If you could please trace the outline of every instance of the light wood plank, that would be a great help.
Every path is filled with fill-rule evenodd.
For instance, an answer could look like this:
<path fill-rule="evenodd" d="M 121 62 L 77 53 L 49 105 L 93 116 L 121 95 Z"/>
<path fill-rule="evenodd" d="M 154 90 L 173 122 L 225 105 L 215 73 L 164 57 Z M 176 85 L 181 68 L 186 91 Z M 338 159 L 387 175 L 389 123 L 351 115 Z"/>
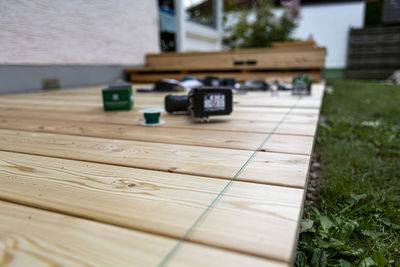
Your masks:
<path fill-rule="evenodd" d="M 148 232 L 180 238 L 207 207 L 228 182 L 224 180 L 106 165 L 5 152 L 0 152 L 0 195 L 2 199 L 57 211 Z M 293 255 L 293 251 L 304 190 L 240 182 L 234 182 L 195 230 L 188 239 L 200 243 L 260 256 L 289 261 Z"/>
<path fill-rule="evenodd" d="M 283 52 L 288 51 L 290 52 L 294 50 L 299 51 L 311 51 L 315 49 L 315 47 L 309 45 L 305 45 L 300 47 L 295 48 L 291 45 L 284 47 L 260 48 L 252 48 L 238 49 L 218 51 L 193 51 L 183 52 L 175 53 L 177 52 L 155 53 L 150 53 L 146 55 L 146 59 L 149 58 L 161 58 L 163 57 L 168 58 L 170 57 L 175 58 L 178 56 L 187 57 L 185 56 L 208 55 L 217 55 L 215 54 L 223 55 L 242 54 L 265 53 L 263 54 L 270 53 L 275 53 L 278 51 Z M 321 50 L 327 50 L 323 47 L 317 48 Z"/>
<path fill-rule="evenodd" d="M 256 106 L 267 107 L 293 107 L 295 104 L 297 107 L 314 108 L 319 108 L 321 105 L 321 103 L 316 102 L 312 100 L 304 101 L 300 102 L 302 103 L 297 105 L 295 100 L 284 101 L 286 102 L 280 101 L 268 102 L 261 100 L 256 101 L 248 100 L 243 100 L 245 101 L 241 101 L 236 105 L 243 106 L 247 106 L 252 107 Z"/>
<path fill-rule="evenodd" d="M 32 208 L 0 201 L 0 264 L 9 266 L 156 266 L 171 247 L 175 244 L 176 240 L 90 221 Z M 219 266 L 223 265 L 232 266 L 290 266 L 287 264 L 259 258 L 185 242 L 168 263 L 167 266 Z"/>
<path fill-rule="evenodd" d="M 247 80 L 256 78 L 264 80 L 269 82 L 273 82 L 277 80 L 280 80 L 284 82 L 291 83 L 293 78 L 302 74 L 305 74 L 310 77 L 315 81 L 321 81 L 322 71 L 318 70 L 296 71 L 282 72 L 270 71 L 266 70 L 262 72 L 225 72 L 227 71 L 215 72 L 210 71 L 208 72 L 191 72 L 190 75 L 197 77 L 199 79 L 203 79 L 208 76 L 216 76 L 221 79 L 226 78 L 234 78 L 238 82 L 243 82 Z M 130 77 L 130 81 L 135 83 L 154 82 L 158 81 L 162 79 L 167 78 L 181 80 L 189 74 L 182 72 L 178 73 L 168 73 L 152 72 L 147 69 L 132 71 L 129 77 Z"/>
<path fill-rule="evenodd" d="M 99 112 L 103 112 L 103 106 L 102 102 L 89 100 L 84 102 L 82 101 L 77 102 L 66 100 L 44 99 L 22 99 L 0 98 L 0 107 L 7 108 L 35 109 L 43 110 L 44 108 L 47 110 L 54 110 L 92 112 L 94 111 Z M 264 99 L 256 98 L 254 102 L 253 99 L 243 99 L 234 103 L 234 110 L 236 106 L 253 107 L 266 107 L 289 108 L 295 107 L 300 108 L 313 108 L 318 109 L 321 105 L 321 101 L 317 102 L 311 99 L 309 100 L 305 99 L 298 101 L 294 99 L 279 99 L 268 101 L 268 99 Z M 158 100 L 145 101 L 139 102 L 135 101 L 133 110 L 138 110 L 146 108 L 155 107 L 164 108 L 164 99 L 156 99 Z"/>
<path fill-rule="evenodd" d="M 80 112 L 72 111 L 46 112 L 51 109 L 51 107 L 47 108 L 42 105 L 34 107 L 27 107 L 24 105 L 26 109 L 17 107 L 11 108 L 0 108 L 0 116 L 23 117 L 27 117 L 39 119 L 46 119 L 69 120 L 78 120 L 82 116 L 86 116 L 84 113 L 89 113 L 87 116 L 98 115 L 95 117 L 99 117 L 103 116 L 106 117 L 110 114 L 114 114 L 117 112 L 104 112 L 100 110 L 97 112 Z M 302 123 L 309 124 L 318 122 L 318 114 L 314 114 L 294 113 L 297 111 L 291 111 L 287 116 L 286 113 L 290 111 L 288 109 L 287 112 L 269 112 L 271 113 L 234 111 L 231 115 L 212 117 L 210 119 L 227 120 L 253 121 L 280 122 L 285 116 L 285 122 Z M 118 112 L 118 117 L 124 117 L 126 123 L 133 124 L 143 119 L 143 114 L 136 109 L 124 112 Z M 164 112 L 163 115 L 163 119 L 168 121 L 175 120 L 195 120 L 187 114 L 177 115 Z"/>
<path fill-rule="evenodd" d="M 238 94 L 234 95 L 234 106 L 254 106 L 277 107 L 291 107 L 296 103 L 296 108 L 319 108 L 321 104 L 324 84 L 315 84 L 313 87 L 313 94 L 310 96 L 305 96 L 298 100 L 298 97 L 293 97 L 290 92 L 280 92 L 278 97 L 274 97 L 269 93 L 261 92 L 257 92 L 245 94 Z M 102 104 L 100 90 L 88 98 L 82 97 L 74 100 L 66 98 L 60 98 L 59 96 L 49 95 L 42 97 L 38 94 L 25 98 L 20 95 L 17 97 L 0 97 L 0 104 L 9 106 L 14 105 L 14 107 L 25 104 L 48 105 L 63 105 L 70 107 L 78 108 L 82 109 L 86 107 L 93 109 L 94 108 L 102 109 Z M 156 106 L 163 107 L 166 93 L 135 93 L 134 107 L 139 107 L 139 108 Z"/>
<path fill-rule="evenodd" d="M 255 107 L 259 106 L 266 107 L 278 107 L 301 108 L 312 108 L 319 109 L 322 103 L 321 95 L 316 93 L 311 96 L 292 96 L 290 92 L 280 92 L 278 97 L 274 97 L 268 92 L 256 92 L 258 93 L 239 94 L 235 94 L 233 98 L 233 104 L 234 102 L 233 110 L 237 106 L 246 106 Z M 141 106 L 164 106 L 164 98 L 162 95 L 152 96 L 148 94 L 136 94 L 135 104 Z"/>
<path fill-rule="evenodd" d="M 315 47 L 316 45 L 315 41 L 311 40 L 307 41 L 299 41 L 281 42 L 273 42 L 272 44 L 273 48 L 287 48 L 296 49 L 300 49 L 304 47 Z"/>
<path fill-rule="evenodd" d="M 207 130 L 248 132 L 257 133 L 269 133 L 275 129 L 276 134 L 303 135 L 314 136 L 317 124 L 315 123 L 300 123 L 286 122 L 286 119 L 276 128 L 278 121 L 268 122 L 270 121 L 244 120 L 237 120 L 227 117 L 215 117 L 208 123 L 201 123 L 192 119 L 189 115 L 170 115 L 162 113 L 161 119 L 166 121 L 166 124 L 158 126 L 164 128 L 181 128 L 188 129 Z M 97 110 L 90 112 L 70 112 L 70 108 L 63 106 L 52 106 L 48 107 L 48 112 L 41 106 L 34 105 L 29 108 L 36 108 L 41 110 L 17 110 L 13 107 L 8 109 L 0 108 L 0 116 L 22 117 L 39 119 L 66 120 L 88 122 L 95 122 L 112 124 L 138 125 L 141 118 L 136 115 L 136 111 L 124 112 L 104 112 Z M 54 107 L 59 109 L 57 112 L 51 109 Z M 283 113 L 280 119 L 284 117 Z M 77 109 L 74 106 L 74 111 Z M 59 108 L 65 108 L 62 110 Z"/>
<path fill-rule="evenodd" d="M 8 99 L 39 99 L 70 100 L 76 102 L 84 102 L 89 101 L 98 102 L 102 102 L 101 88 L 97 88 L 96 90 L 80 90 L 76 89 L 70 90 L 63 90 L 52 92 L 44 92 L 25 94 L 6 95 L 1 97 Z M 290 99 L 294 99 L 291 91 L 279 91 L 277 96 L 272 96 L 270 92 L 249 91 L 251 92 L 234 94 L 234 98 L 238 100 L 243 98 L 246 99 L 261 98 L 269 100 Z M 134 92 L 136 102 L 157 103 L 162 103 L 166 95 L 170 94 L 179 95 L 185 95 L 185 92 L 173 92 L 163 93 L 159 92 L 143 93 Z M 321 99 L 323 92 L 324 83 L 317 83 L 313 85 L 312 94 L 309 96 L 304 96 L 304 99 Z M 148 84 L 143 86 L 134 86 L 134 88 L 151 88 L 151 85 Z"/>
<path fill-rule="evenodd" d="M 28 104 L 38 100 L 45 104 L 53 105 L 58 101 L 82 102 L 80 103 L 90 102 L 90 105 L 96 104 L 101 105 L 102 103 L 102 99 L 101 90 L 94 90 L 86 91 L 74 89 L 67 90 L 62 90 L 52 93 L 45 92 L 25 94 L 4 95 L 0 96 L 0 99 L 4 99 L 1 104 L 15 104 L 12 100 L 17 98 L 20 104 L 23 100 L 23 104 Z M 163 105 L 164 97 L 169 94 L 178 95 L 185 95 L 185 93 L 134 93 L 135 104 L 140 106 L 149 105 Z M 280 113 L 284 109 L 289 109 L 286 107 L 272 107 L 274 108 L 255 106 L 257 107 L 243 107 L 234 105 L 234 111 L 256 111 L 262 113 Z M 234 95 L 234 99 L 247 98 L 251 99 L 254 98 L 263 98 L 275 100 L 277 98 L 272 98 L 269 92 L 260 93 L 252 92 L 242 95 Z M 314 108 L 293 108 L 293 114 L 318 114 L 319 110 Z M 284 92 L 280 91 L 279 94 L 278 99 L 293 99 L 290 92 Z M 16 105 L 14 108 L 23 108 L 25 107 Z M 307 99 L 314 99 L 314 93 L 313 97 L 307 96 Z M 315 96 L 316 99 L 321 99 L 321 96 Z M 46 99 L 46 103 L 42 101 Z M 50 103 L 49 100 L 53 100 Z"/>
<path fill-rule="evenodd" d="M 234 112 L 238 112 L 245 113 L 249 112 L 250 113 L 258 113 L 265 114 L 263 113 L 270 114 L 285 114 L 289 112 L 291 109 L 290 114 L 294 114 L 315 115 L 319 115 L 319 109 L 309 108 L 297 108 L 277 107 L 250 107 L 236 106 Z"/>
<path fill-rule="evenodd" d="M 109 85 L 98 85 L 100 86 L 95 86 L 75 88 L 68 88 L 61 90 L 55 90 L 34 92 L 18 94 L 1 95 L 1 99 L 10 98 L 22 98 L 29 99 L 37 97 L 42 98 L 50 98 L 67 99 L 79 101 L 81 99 L 87 100 L 88 99 L 94 99 L 101 100 L 101 89 L 106 87 Z M 314 83 L 312 87 L 312 96 L 304 96 L 309 99 L 318 96 L 318 98 L 322 98 L 324 91 L 325 86 L 325 82 L 321 82 L 317 83 Z M 135 97 L 141 99 L 150 98 L 164 98 L 168 94 L 172 93 L 135 93 Z M 234 95 L 239 97 L 243 96 L 249 96 L 260 95 L 271 99 L 271 94 L 268 92 L 250 92 L 242 95 L 238 94 Z M 134 90 L 141 88 L 152 88 L 154 84 L 144 83 L 135 83 L 133 86 Z M 291 91 L 278 91 L 279 98 L 287 97 L 291 97 Z M 186 94 L 182 92 L 181 94 Z"/>
<path fill-rule="evenodd" d="M 268 134 L 231 132 L 189 129 L 185 129 L 158 127 L 146 127 L 135 125 L 130 126 L 126 125 L 113 125 L 101 123 L 96 123 L 64 121 L 13 118 L 9 116 L 5 117 L 0 117 L 0 128 L 17 130 L 64 134 L 126 140 L 153 142 L 175 144 L 203 146 L 249 150 L 256 150 L 263 140 L 264 140 Z M 313 142 L 313 137 L 307 136 L 279 135 L 273 134 L 265 145 L 261 149 L 268 152 L 288 153 L 297 154 L 310 155 L 312 150 Z"/>
<path fill-rule="evenodd" d="M 284 107 L 259 107 L 261 106 L 253 107 L 239 106 L 235 106 L 233 113 L 247 113 L 270 114 L 286 114 L 290 108 Z M 316 115 L 320 114 L 319 113 L 319 109 L 311 108 L 292 108 L 291 111 L 292 114 Z M 6 110 L 19 110 L 23 111 L 26 109 L 22 106 L 17 106 L 6 108 L 2 108 L 0 105 L 0 112 L 4 112 Z M 73 100 L 75 101 L 75 95 L 71 96 L 73 97 L 53 96 L 55 97 Z M 37 107 L 29 110 L 36 111 L 41 111 L 41 108 Z M 70 113 L 78 113 L 74 110 L 69 110 Z M 93 98 L 93 95 L 88 95 L 87 98 Z M 60 111 L 54 110 L 52 112 L 58 112 Z"/>
<path fill-rule="evenodd" d="M 313 108 L 319 109 L 323 101 L 315 99 L 310 99 L 303 97 L 298 101 L 298 97 L 276 98 L 273 99 L 254 96 L 254 97 L 239 98 L 235 104 L 237 106 L 244 106 L 255 107 L 259 106 L 266 107 L 282 107 Z"/>
<path fill-rule="evenodd" d="M 40 155 L 112 164 L 179 173 L 229 179 L 233 177 L 239 169 L 249 158 L 253 152 L 249 151 L 217 148 L 182 145 L 131 141 L 56 134 L 37 133 L 0 129 L 0 150 L 29 153 Z M 240 175 L 237 180 L 304 188 L 308 170 L 309 156 L 268 152 L 259 152 L 250 165 Z"/>
<path fill-rule="evenodd" d="M 182 53 L 170 54 L 165 56 L 149 55 L 146 58 L 147 66 L 149 67 L 140 70 L 202 70 L 219 70 L 242 69 L 270 69 L 274 70 L 285 69 L 307 69 L 311 68 L 318 69 L 324 67 L 325 56 L 326 52 L 325 48 L 304 47 L 295 49 L 284 49 L 268 48 L 264 50 L 252 51 L 246 51 L 242 54 L 240 50 L 234 50 L 227 53 L 214 52 Z M 233 63 L 236 61 L 249 61 L 249 60 L 258 62 L 253 65 L 242 65 L 238 66 Z M 127 72 L 136 71 L 134 68 L 126 70 Z"/>
<path fill-rule="evenodd" d="M 189 118 L 185 120 L 173 121 L 169 121 L 162 127 L 170 127 L 183 128 L 211 130 L 230 131 L 246 132 L 263 133 L 270 133 L 273 131 L 278 134 L 299 135 L 314 136 L 316 131 L 317 125 L 316 123 L 299 123 L 283 122 L 277 128 L 277 122 L 253 121 L 230 120 L 226 120 L 219 118 L 214 118 L 208 123 L 203 123 L 195 122 Z M 201 127 L 200 129 L 199 124 Z"/>
<path fill-rule="evenodd" d="M 204 124 L 197 123 L 186 116 L 162 116 L 168 122 L 160 128 L 137 127 L 140 117 L 136 110 L 146 107 L 163 106 L 165 93 L 135 94 L 135 108 L 129 112 L 103 113 L 100 86 L 67 91 L 62 90 L 47 93 L 0 97 L 0 129 L 0 161 L 0 198 L 24 204 L 134 229 L 131 233 L 138 230 L 179 239 L 201 213 L 252 154 L 251 150 L 271 131 L 290 109 L 290 113 L 262 149 L 254 157 L 204 219 L 189 237 L 191 245 L 205 248 L 213 255 L 220 252 L 242 256 L 231 251 L 290 263 L 294 254 L 311 150 L 325 84 L 314 84 L 312 95 L 298 99 L 289 92 L 279 92 L 279 97 L 272 97 L 270 93 L 256 92 L 234 96 L 234 111 L 231 116 L 215 118 L 212 123 Z M 144 242 L 132 245 L 136 253 L 135 246 L 153 247 L 155 241 Z M 171 240 L 175 240 L 148 234 L 138 234 Z M 216 257 L 211 256 L 210 261 L 215 264 Z M 49 257 L 58 258 L 56 251 Z M 261 151 L 278 151 L 281 153 L 270 153 Z M 282 154 L 287 152 L 307 155 Z M 154 265 L 156 252 L 151 259 Z M 205 261 L 200 265 L 210 265 Z"/>
<path fill-rule="evenodd" d="M 34 107 L 24 105 L 25 109 L 21 108 L 4 108 L 0 107 L 0 116 L 20 117 L 40 119 L 63 120 L 74 121 L 78 120 L 89 121 L 94 117 L 99 118 L 104 117 L 110 117 L 115 113 L 117 115 L 113 117 L 119 117 L 117 122 L 123 120 L 124 124 L 128 124 L 132 125 L 136 124 L 143 119 L 143 114 L 136 109 L 124 112 L 104 112 L 100 110 L 97 112 L 89 112 L 63 111 L 55 112 L 52 110 L 52 106 L 46 108 L 46 106 L 42 105 Z M 211 120 L 226 121 L 236 120 L 241 121 L 280 122 L 284 117 L 284 121 L 288 123 L 305 124 L 314 124 L 318 122 L 318 114 L 305 114 L 301 113 L 295 114 L 296 111 L 292 111 L 288 114 L 284 113 L 276 113 L 244 112 L 234 111 L 231 115 L 211 117 Z M 186 114 L 182 114 L 178 115 L 174 114 L 169 114 L 164 112 L 162 115 L 164 120 L 168 121 L 180 121 L 184 120 L 195 121 L 195 119 Z M 196 124 L 201 128 L 201 124 L 197 123 Z M 101 120 L 97 119 L 96 121 L 101 122 Z M 86 118 L 80 118 L 84 116 Z"/>

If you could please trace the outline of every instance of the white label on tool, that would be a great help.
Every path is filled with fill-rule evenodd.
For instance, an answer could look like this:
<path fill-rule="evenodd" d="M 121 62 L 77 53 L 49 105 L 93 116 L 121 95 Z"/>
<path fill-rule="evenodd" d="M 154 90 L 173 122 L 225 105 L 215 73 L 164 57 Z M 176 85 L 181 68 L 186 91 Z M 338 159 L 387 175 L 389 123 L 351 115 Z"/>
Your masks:
<path fill-rule="evenodd" d="M 113 94 L 112 97 L 114 101 L 119 100 L 119 95 L 117 94 Z"/>
<path fill-rule="evenodd" d="M 204 107 L 205 111 L 214 111 L 225 110 L 225 95 L 223 94 L 215 94 L 209 93 L 211 94 L 206 94 L 204 97 Z"/>
<path fill-rule="evenodd" d="M 211 80 L 211 85 L 214 86 L 218 86 L 219 84 L 219 80 L 218 80 L 214 79 L 216 80 Z"/>

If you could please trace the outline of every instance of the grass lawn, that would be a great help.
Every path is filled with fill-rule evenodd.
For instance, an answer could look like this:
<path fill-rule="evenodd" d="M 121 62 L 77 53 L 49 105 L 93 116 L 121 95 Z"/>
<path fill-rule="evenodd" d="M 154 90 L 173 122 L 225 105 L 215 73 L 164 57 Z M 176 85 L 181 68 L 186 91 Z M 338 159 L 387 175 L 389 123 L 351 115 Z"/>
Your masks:
<path fill-rule="evenodd" d="M 327 119 L 319 124 L 317 137 L 316 150 L 321 166 L 320 189 L 316 203 L 312 206 L 306 206 L 303 217 L 302 226 L 296 257 L 296 266 L 400 266 L 400 86 L 384 85 L 377 82 L 369 82 L 340 80 L 328 83 L 334 88 L 333 94 L 326 94 L 321 114 Z"/>

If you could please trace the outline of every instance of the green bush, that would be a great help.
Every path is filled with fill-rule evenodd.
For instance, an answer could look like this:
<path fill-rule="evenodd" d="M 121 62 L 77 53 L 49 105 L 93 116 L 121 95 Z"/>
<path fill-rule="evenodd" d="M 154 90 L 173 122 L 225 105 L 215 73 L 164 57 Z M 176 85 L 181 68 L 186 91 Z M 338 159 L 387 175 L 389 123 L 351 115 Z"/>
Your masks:
<path fill-rule="evenodd" d="M 293 40 L 290 36 L 293 31 L 297 26 L 299 15 L 299 5 L 297 0 L 292 1 L 284 7 L 284 11 L 281 17 L 277 17 L 272 10 L 273 6 L 273 2 L 270 0 L 258 0 L 246 5 L 241 4 L 237 4 L 237 1 L 228 1 L 225 5 L 224 28 L 224 34 L 223 43 L 225 47 L 232 48 L 272 47 L 272 42 L 280 42 Z M 227 18 L 230 16 L 236 16 L 235 22 L 231 24 L 230 20 Z"/>

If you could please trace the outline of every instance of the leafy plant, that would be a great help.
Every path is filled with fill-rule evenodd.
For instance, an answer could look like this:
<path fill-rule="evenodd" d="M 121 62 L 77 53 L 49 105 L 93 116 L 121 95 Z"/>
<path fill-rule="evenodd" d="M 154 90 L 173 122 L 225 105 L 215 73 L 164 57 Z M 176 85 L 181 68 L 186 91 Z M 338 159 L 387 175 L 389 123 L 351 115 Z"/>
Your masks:
<path fill-rule="evenodd" d="M 321 163 L 322 182 L 319 198 L 315 205 L 306 207 L 301 227 L 301 232 L 295 262 L 295 266 L 400 266 L 400 121 L 398 117 L 400 113 L 400 87 L 380 84 L 375 82 L 337 81 L 332 84 L 334 88 L 334 94 L 325 96 L 322 112 L 326 119 L 318 128 L 316 149 Z"/>
<path fill-rule="evenodd" d="M 299 0 L 281 1 L 286 4 L 283 14 L 278 18 L 273 11 L 273 1 L 269 0 L 258 0 L 256 1 L 248 1 L 246 5 L 233 1 L 227 1 L 225 10 L 231 12 L 225 13 L 224 20 L 224 34 L 223 43 L 226 47 L 231 48 L 272 47 L 272 42 L 281 41 L 288 41 L 292 40 L 290 36 L 293 31 L 297 26 L 297 21 L 299 17 Z"/>

